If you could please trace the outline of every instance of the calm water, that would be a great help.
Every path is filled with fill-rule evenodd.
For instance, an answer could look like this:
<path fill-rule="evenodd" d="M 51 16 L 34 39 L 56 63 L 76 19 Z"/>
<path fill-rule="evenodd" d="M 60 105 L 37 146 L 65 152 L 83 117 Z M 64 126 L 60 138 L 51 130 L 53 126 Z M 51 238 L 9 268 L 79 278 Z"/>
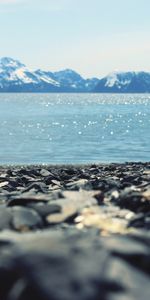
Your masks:
<path fill-rule="evenodd" d="M 138 95 L 90 94 L 0 94 L 0 164 L 41 163 L 66 163 L 109 162 L 140 161 L 150 161 L 150 95 L 146 94 Z"/>

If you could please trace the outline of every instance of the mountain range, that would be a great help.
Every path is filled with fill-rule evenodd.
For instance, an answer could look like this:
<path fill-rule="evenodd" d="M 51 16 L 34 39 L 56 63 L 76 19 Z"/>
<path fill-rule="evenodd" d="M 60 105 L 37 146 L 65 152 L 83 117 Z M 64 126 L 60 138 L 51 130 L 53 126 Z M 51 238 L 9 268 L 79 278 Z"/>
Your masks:
<path fill-rule="evenodd" d="M 99 79 L 95 77 L 95 78 L 84 79 L 81 75 L 74 71 L 70 69 L 66 69 L 61 71 L 55 72 L 46 71 L 42 70 L 32 70 L 25 65 L 19 61 L 8 57 L 4 57 L 0 59 L 0 92 L 41 92 L 45 93 L 54 92 L 73 92 L 77 93 L 82 92 L 109 93 L 150 93 L 150 72 L 114 72 L 107 75 L 106 77 Z"/>
<path fill-rule="evenodd" d="M 108 93 L 149 93 L 150 91 L 150 73 L 141 71 L 142 72 L 114 72 L 105 77 L 100 80 L 99 81 L 94 90 L 95 92 Z"/>

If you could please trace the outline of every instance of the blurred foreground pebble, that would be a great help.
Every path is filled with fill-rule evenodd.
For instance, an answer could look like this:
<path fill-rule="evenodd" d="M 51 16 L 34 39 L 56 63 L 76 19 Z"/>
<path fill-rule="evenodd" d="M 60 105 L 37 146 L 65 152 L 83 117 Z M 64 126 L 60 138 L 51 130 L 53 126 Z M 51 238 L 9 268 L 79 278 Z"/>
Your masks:
<path fill-rule="evenodd" d="M 150 299 L 149 279 L 150 269 L 150 163 L 128 163 L 124 164 L 95 165 L 83 166 L 42 166 L 0 167 L 0 277 L 1 281 L 0 290 L 0 300 L 50 300 L 77 300 L 99 300 L 118 300 L 133 299 L 146 300 Z"/>

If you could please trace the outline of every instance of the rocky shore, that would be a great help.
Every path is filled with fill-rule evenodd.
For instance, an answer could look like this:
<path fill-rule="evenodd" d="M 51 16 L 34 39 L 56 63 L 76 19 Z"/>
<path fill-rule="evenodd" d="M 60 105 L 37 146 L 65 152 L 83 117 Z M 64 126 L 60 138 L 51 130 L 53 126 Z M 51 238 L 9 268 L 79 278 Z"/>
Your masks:
<path fill-rule="evenodd" d="M 126 163 L 122 164 L 81 165 L 77 166 L 73 165 L 57 166 L 0 166 L 0 300 L 114 300 L 150 300 L 150 294 L 150 206 L 150 163 Z"/>

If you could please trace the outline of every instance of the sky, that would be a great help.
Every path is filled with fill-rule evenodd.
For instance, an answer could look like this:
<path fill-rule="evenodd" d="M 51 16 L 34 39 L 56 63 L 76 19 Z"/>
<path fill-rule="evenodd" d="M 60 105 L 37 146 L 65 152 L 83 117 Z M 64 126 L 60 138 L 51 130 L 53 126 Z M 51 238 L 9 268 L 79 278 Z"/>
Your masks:
<path fill-rule="evenodd" d="M 19 60 L 32 69 L 40 68 L 45 70 L 54 71 L 69 68 L 73 69 L 80 73 L 83 77 L 102 77 L 115 70 L 125 71 L 130 70 L 141 70 L 150 71 L 150 0 L 49 0 L 0 0 L 0 57 L 8 56 Z"/>

